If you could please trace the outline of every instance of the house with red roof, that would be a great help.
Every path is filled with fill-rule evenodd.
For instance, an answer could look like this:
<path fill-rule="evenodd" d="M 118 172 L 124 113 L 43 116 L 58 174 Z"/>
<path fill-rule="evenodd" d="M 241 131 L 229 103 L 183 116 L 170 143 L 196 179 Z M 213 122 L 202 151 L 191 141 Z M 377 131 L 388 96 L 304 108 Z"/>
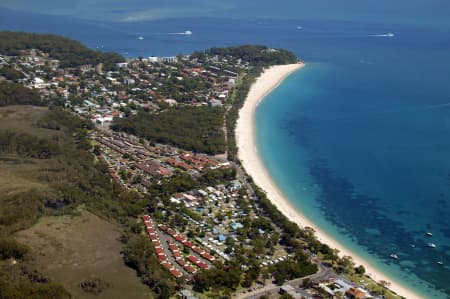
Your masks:
<path fill-rule="evenodd" d="M 193 263 L 196 264 L 201 261 L 196 257 L 191 255 L 190 255 L 186 257 L 188 258 L 187 259 Z"/>
<path fill-rule="evenodd" d="M 172 276 L 173 276 L 177 278 L 181 278 L 183 276 L 182 272 L 175 268 L 169 270 Z"/>
<path fill-rule="evenodd" d="M 350 288 L 350 289 L 346 291 L 346 294 L 349 298 L 354 299 L 365 299 L 366 297 L 366 293 L 362 290 L 358 288 Z"/>
<path fill-rule="evenodd" d="M 206 252 L 202 249 L 198 247 L 194 247 L 196 246 L 192 247 L 192 250 L 198 254 L 200 254 L 200 255 Z"/>
<path fill-rule="evenodd" d="M 200 261 L 200 263 L 199 261 L 196 265 L 200 268 L 203 269 L 208 269 L 209 267 L 206 263 Z"/>
<path fill-rule="evenodd" d="M 185 267 L 183 266 L 187 265 L 187 262 L 184 260 L 180 258 L 178 259 L 176 259 L 176 261 L 180 266 Z"/>
<path fill-rule="evenodd" d="M 192 274 L 196 273 L 196 269 L 195 268 L 191 266 L 186 264 L 184 267 L 184 268 L 188 273 Z"/>
<path fill-rule="evenodd" d="M 178 251 L 179 249 L 177 245 L 173 243 L 171 244 L 169 244 L 169 249 L 172 251 Z"/>

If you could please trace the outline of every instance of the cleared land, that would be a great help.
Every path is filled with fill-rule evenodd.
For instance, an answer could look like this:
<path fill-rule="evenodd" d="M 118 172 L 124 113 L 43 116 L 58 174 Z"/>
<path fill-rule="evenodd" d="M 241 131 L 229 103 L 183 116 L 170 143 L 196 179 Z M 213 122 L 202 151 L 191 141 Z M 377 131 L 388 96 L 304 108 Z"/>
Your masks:
<path fill-rule="evenodd" d="M 42 217 L 37 224 L 28 229 L 16 234 L 16 239 L 32 248 L 35 255 L 34 266 L 47 276 L 61 282 L 74 298 L 97 298 L 102 299 L 137 298 L 150 298 L 149 289 L 141 283 L 133 270 L 124 265 L 120 252 L 122 248 L 119 240 L 120 231 L 116 226 L 86 211 L 82 211 L 79 216 L 68 216 Z M 80 281 L 99 279 L 104 283 L 104 290 L 98 295 L 87 293 L 80 288 Z"/>
<path fill-rule="evenodd" d="M 0 238 L 12 238 L 29 247 L 30 251 L 26 259 L 18 260 L 16 264 L 0 261 L 0 278 L 7 278 L 9 284 L 21 289 L 19 279 L 28 280 L 26 275 L 16 275 L 24 268 L 37 271 L 54 282 L 61 283 L 73 298 L 97 298 L 101 299 L 138 298 L 151 298 L 151 290 L 141 282 L 135 271 L 125 265 L 121 253 L 123 244 L 119 240 L 122 231 L 120 226 L 107 221 L 87 211 L 84 207 L 83 202 L 95 204 L 99 202 L 108 203 L 114 195 L 110 189 L 109 179 L 103 180 L 89 161 L 90 154 L 79 147 L 84 145 L 76 136 L 78 131 L 68 127 L 78 125 L 69 119 L 70 115 L 52 113 L 54 118 L 47 118 L 51 115 L 47 107 L 19 106 L 0 107 L 0 195 Z M 84 289 L 101 292 L 96 294 L 87 292 L 80 287 L 81 282 L 87 282 Z M 58 200 L 59 205 L 47 205 L 49 199 Z M 95 195 L 91 184 L 99 183 Z M 41 152 L 46 153 L 47 149 L 49 154 L 43 157 Z M 33 282 L 35 287 L 40 285 Z"/>
<path fill-rule="evenodd" d="M 47 191 L 47 185 L 39 179 L 43 169 L 45 169 L 51 161 L 45 160 L 20 157 L 14 153 L 0 153 L 0 194 L 9 195 L 16 192 L 29 191 L 35 189 L 42 191 Z M 48 111 L 47 107 L 21 106 L 0 107 L 0 133 L 9 132 L 13 132 L 28 133 L 38 137 L 62 136 L 62 133 L 54 130 L 50 130 L 36 127 L 35 123 L 47 115 Z"/>

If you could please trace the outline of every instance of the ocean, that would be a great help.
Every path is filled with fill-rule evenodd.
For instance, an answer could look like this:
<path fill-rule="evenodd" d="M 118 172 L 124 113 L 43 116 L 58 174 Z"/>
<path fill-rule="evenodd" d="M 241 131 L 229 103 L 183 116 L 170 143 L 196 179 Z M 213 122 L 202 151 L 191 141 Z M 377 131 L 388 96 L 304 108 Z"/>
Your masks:
<path fill-rule="evenodd" d="M 103 20 L 86 20 L 13 11 L 0 8 L 0 30 L 18 30 L 61 34 L 79 40 L 91 48 L 106 51 L 116 51 L 128 57 L 169 56 L 217 46 L 260 44 L 292 50 L 308 65 L 289 77 L 259 105 L 256 115 L 258 149 L 273 178 L 293 204 L 325 232 L 372 263 L 383 272 L 427 298 L 450 298 L 450 88 L 450 21 L 415 23 L 412 19 L 342 18 L 295 18 L 221 17 L 210 15 L 196 17 L 116 23 Z M 388 256 L 393 252 L 400 258 L 395 261 Z M 180 34 L 187 30 L 193 31 L 191 36 Z M 426 245 L 431 242 L 437 245 L 433 250 Z M 441 12 L 449 6 L 435 8 Z M 425 232 L 433 232 L 433 237 L 426 236 Z"/>

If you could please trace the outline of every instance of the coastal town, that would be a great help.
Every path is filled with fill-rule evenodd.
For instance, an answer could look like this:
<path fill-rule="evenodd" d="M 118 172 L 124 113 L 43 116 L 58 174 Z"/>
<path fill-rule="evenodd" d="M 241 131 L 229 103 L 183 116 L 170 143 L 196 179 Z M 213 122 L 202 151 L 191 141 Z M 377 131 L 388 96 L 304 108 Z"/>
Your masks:
<path fill-rule="evenodd" d="M 61 61 L 38 49 L 23 49 L 15 55 L 0 52 L 0 84 L 18 84 L 36 92 L 44 103 L 88 121 L 92 126 L 86 133 L 96 162 L 106 169 L 112 184 L 147 201 L 146 205 L 135 218 L 140 235 L 147 241 L 159 264 L 179 286 L 171 298 L 338 298 L 401 298 L 389 292 L 387 281 L 374 281 L 366 274 L 363 266 L 355 266 L 350 257 L 339 257 L 337 251 L 318 241 L 310 227 L 300 228 L 282 215 L 246 173 L 230 146 L 230 128 L 227 124 L 235 107 L 237 92 L 255 68 L 254 61 L 220 50 L 167 57 L 141 57 L 118 62 L 110 66 L 102 63 L 63 67 Z M 213 129 L 224 142 L 202 151 L 205 146 L 166 136 L 157 138 L 137 129 L 123 126 L 120 122 L 140 115 L 159 116 L 172 113 L 183 113 L 187 109 L 208 109 L 220 112 L 218 123 Z M 264 57 L 275 58 L 279 50 L 264 47 L 250 49 Z"/>
<path fill-rule="evenodd" d="M 0 64 L 4 69 L 0 80 L 8 80 L 6 69 L 11 70 L 11 64 L 13 76 L 18 76 L 17 82 L 35 90 L 43 97 L 50 99 L 56 98 L 65 100 L 64 105 L 79 114 L 89 118 L 97 124 L 110 124 L 114 117 L 124 117 L 128 115 L 137 113 L 138 108 L 152 111 L 158 111 L 165 108 L 180 105 L 220 107 L 224 106 L 238 80 L 238 72 L 248 69 L 248 64 L 239 59 L 231 61 L 217 56 L 209 58 L 205 61 L 201 61 L 202 56 L 152 57 L 136 59 L 125 62 L 117 63 L 112 69 L 105 71 L 102 63 L 95 65 L 84 65 L 77 67 L 59 68 L 59 61 L 50 57 L 47 53 L 34 49 L 23 51 L 19 56 L 8 56 L 0 53 Z"/>

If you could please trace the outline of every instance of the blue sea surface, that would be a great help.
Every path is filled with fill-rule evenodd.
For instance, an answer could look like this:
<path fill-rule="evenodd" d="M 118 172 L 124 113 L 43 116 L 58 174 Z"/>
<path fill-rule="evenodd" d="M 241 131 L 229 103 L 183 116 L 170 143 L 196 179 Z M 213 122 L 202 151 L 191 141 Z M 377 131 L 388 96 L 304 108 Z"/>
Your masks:
<path fill-rule="evenodd" d="M 216 46 L 227 46 L 243 44 L 262 44 L 291 50 L 307 62 L 307 66 L 289 77 L 259 105 L 256 114 L 258 149 L 273 178 L 295 206 L 323 230 L 394 279 L 429 298 L 450 298 L 450 48 L 450 20 L 417 24 L 411 19 L 388 20 L 372 18 L 366 21 L 358 17 L 287 19 L 245 17 L 233 18 L 212 16 L 118 23 L 25 13 L 0 8 L 0 30 L 19 30 L 62 34 L 79 40 L 94 49 L 118 52 L 128 57 L 177 55 Z M 187 30 L 193 31 L 192 36 L 177 34 Z M 400 258 L 394 261 L 388 257 L 395 252 Z M 435 249 L 426 247 L 429 242 L 437 244 Z M 450 8 L 441 4 L 440 10 Z M 425 236 L 429 230 L 434 237 Z"/>

